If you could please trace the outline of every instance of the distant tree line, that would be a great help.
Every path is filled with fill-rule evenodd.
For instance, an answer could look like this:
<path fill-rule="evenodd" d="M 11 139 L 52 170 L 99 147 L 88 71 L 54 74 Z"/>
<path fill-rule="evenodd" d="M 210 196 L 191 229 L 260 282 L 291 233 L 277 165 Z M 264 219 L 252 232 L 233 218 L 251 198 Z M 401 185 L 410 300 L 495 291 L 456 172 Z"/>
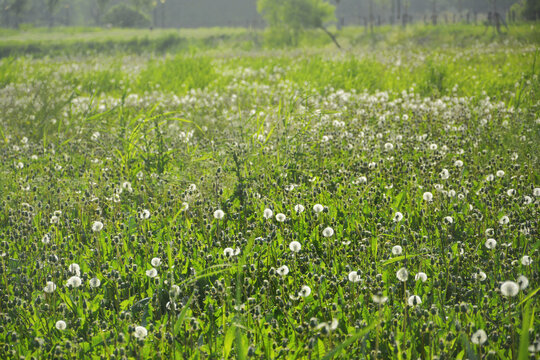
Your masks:
<path fill-rule="evenodd" d="M 38 26 L 104 26 L 127 27 L 198 27 L 223 26 L 262 27 L 271 23 L 268 16 L 257 12 L 257 0 L 70 0 L 0 0 L 0 27 L 18 27 L 22 24 Z M 382 24 L 404 24 L 414 21 L 421 21 L 434 24 L 442 22 L 472 22 L 478 20 L 478 14 L 482 14 L 488 21 L 520 19 L 533 20 L 540 19 L 540 0 L 352 0 L 321 0 L 313 2 L 332 6 L 324 11 L 324 21 L 335 23 L 338 28 L 343 25 L 360 24 L 370 28 Z M 304 10 L 297 14 L 292 14 L 281 12 L 279 16 L 293 18 L 312 17 L 308 22 L 313 20 L 313 15 Z M 312 0 L 267 0 L 277 5 L 285 3 L 296 3 L 308 2 Z M 259 4 L 259 11 L 266 7 Z M 318 22 L 315 27 L 320 27 Z"/>

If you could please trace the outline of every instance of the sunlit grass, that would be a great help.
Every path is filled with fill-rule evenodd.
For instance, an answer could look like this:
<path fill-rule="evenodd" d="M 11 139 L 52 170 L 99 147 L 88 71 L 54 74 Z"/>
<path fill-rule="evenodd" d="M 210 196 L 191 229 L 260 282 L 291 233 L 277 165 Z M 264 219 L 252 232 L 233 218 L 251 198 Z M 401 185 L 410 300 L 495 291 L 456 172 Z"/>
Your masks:
<path fill-rule="evenodd" d="M 540 165 L 539 64 L 535 28 L 527 24 L 514 27 L 522 35 L 493 39 L 479 29 L 456 25 L 454 33 L 416 27 L 403 31 L 381 27 L 377 46 L 363 34 L 363 29 L 344 29 L 342 35 L 351 49 L 341 53 L 315 39 L 308 48 L 272 50 L 263 48 L 226 49 L 229 36 L 246 35 L 242 30 L 209 29 L 191 35 L 203 44 L 208 35 L 226 39 L 217 50 L 204 47 L 168 54 L 150 50 L 167 31 L 157 30 L 143 53 L 134 54 L 119 38 L 146 35 L 145 30 L 113 30 L 114 40 L 107 39 L 101 30 L 81 29 L 55 43 L 62 56 L 1 58 L 0 62 L 0 194 L 0 358 L 237 358 L 520 359 L 539 356 L 538 292 Z M 125 50 L 85 54 L 72 47 L 76 36 Z M 37 28 L 24 35 L 53 36 Z"/>

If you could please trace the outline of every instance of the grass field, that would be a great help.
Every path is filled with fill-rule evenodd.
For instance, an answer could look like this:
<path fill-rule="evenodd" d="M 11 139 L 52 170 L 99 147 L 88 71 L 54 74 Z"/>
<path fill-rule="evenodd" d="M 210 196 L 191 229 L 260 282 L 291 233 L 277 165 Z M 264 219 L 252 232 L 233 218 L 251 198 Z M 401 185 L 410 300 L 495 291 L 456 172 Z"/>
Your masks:
<path fill-rule="evenodd" d="M 482 26 L 379 28 L 372 37 L 361 28 L 346 28 L 338 35 L 346 50 L 339 52 L 323 34 L 309 33 L 302 38 L 302 48 L 270 49 L 265 32 L 237 29 L 165 30 L 30 29 L 25 32 L 0 30 L 0 174 L 0 358 L 269 359 L 540 359 L 539 271 L 540 138 L 539 25 L 514 25 L 500 37 Z"/>

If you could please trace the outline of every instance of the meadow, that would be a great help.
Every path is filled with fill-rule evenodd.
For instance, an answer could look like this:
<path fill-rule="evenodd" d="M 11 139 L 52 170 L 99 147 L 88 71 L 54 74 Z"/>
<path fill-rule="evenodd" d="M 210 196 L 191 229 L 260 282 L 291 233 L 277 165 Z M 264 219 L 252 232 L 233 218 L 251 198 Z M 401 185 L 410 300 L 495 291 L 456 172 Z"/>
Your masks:
<path fill-rule="evenodd" d="M 299 48 L 274 48 L 263 31 L 235 29 L 163 30 L 32 29 L 24 31 L 0 30 L 0 201 L 0 359 L 229 359 L 540 359 L 539 271 L 540 139 L 540 27 L 536 24 L 513 25 L 501 36 L 482 26 L 452 25 L 438 27 L 380 28 L 371 36 L 362 28 L 344 28 L 339 38 L 346 50 L 339 52 L 323 34 L 306 33 Z"/>

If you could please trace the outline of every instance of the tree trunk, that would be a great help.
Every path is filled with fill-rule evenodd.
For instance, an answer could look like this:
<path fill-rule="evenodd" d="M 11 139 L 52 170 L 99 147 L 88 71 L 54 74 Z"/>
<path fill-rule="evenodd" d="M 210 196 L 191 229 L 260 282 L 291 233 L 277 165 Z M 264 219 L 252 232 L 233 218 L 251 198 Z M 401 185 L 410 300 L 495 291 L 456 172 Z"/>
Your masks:
<path fill-rule="evenodd" d="M 397 19 L 400 19 L 401 17 L 401 0 L 396 0 L 397 4 Z"/>
<path fill-rule="evenodd" d="M 369 13 L 370 29 L 370 33 L 373 34 L 373 24 L 374 20 L 373 11 L 373 0 L 370 0 L 369 3 Z"/>
<path fill-rule="evenodd" d="M 438 16 L 437 13 L 436 0 L 433 0 L 432 3 L 433 3 L 433 7 L 432 22 L 435 27 L 437 24 L 437 20 Z"/>
<path fill-rule="evenodd" d="M 390 22 L 393 26 L 394 23 L 395 15 L 395 1 L 393 0 L 391 2 L 391 13 Z"/>
<path fill-rule="evenodd" d="M 320 26 L 320 29 L 324 31 L 332 40 L 336 46 L 340 49 L 342 49 L 342 48 L 338 42 L 334 34 L 333 34 L 329 31 L 323 26 Z"/>

